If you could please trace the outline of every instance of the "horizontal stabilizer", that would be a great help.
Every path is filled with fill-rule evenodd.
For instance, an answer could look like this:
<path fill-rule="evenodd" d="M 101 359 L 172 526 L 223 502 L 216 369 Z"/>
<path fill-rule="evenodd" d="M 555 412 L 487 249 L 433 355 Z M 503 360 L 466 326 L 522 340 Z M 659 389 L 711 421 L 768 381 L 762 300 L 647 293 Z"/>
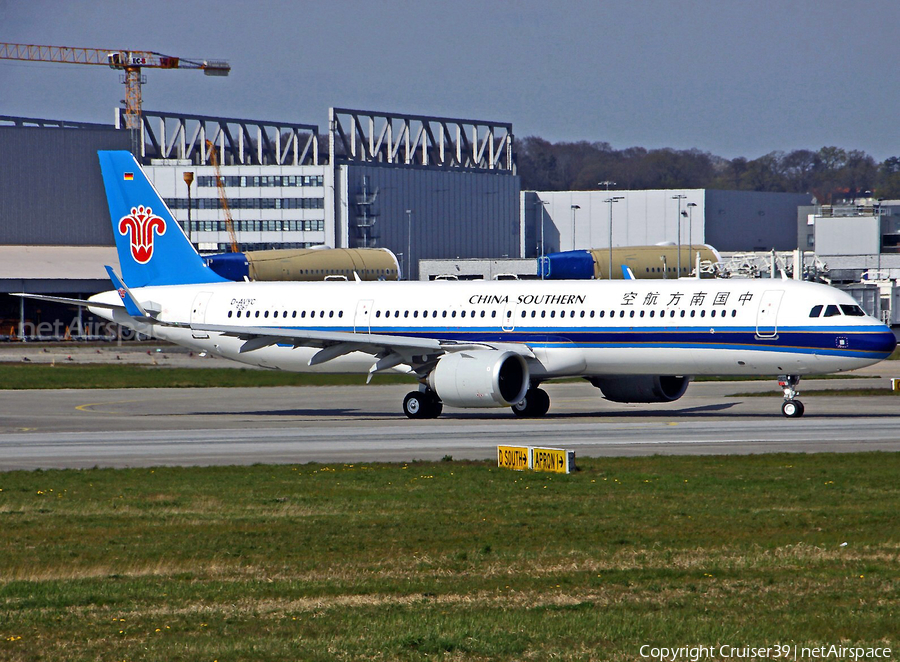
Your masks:
<path fill-rule="evenodd" d="M 51 302 L 77 306 L 84 307 L 89 307 L 102 308 L 112 310 L 125 310 L 124 304 L 111 304 L 74 298 L 58 297 L 24 293 L 11 293 L 11 296 L 16 296 L 20 297 Z"/>

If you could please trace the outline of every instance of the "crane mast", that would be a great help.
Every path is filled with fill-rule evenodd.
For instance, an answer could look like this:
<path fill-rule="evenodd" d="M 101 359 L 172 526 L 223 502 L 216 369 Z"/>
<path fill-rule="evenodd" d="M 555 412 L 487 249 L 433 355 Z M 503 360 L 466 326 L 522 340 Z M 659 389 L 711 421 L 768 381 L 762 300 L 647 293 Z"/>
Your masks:
<path fill-rule="evenodd" d="M 132 131 L 132 151 L 138 157 L 142 100 L 143 68 L 170 69 L 200 69 L 207 76 L 228 76 L 231 66 L 223 60 L 195 60 L 170 56 L 150 51 L 49 46 L 6 43 L 0 42 L 0 59 L 92 65 L 104 65 L 124 72 L 123 81 L 126 87 L 126 127 Z"/>
<path fill-rule="evenodd" d="M 217 188 L 221 206 L 224 212 L 226 229 L 229 234 L 231 253 L 239 253 L 240 251 L 236 236 L 233 219 L 227 199 L 223 177 L 220 170 L 216 147 L 211 141 L 207 140 L 206 144 L 210 160 L 214 168 Z"/>

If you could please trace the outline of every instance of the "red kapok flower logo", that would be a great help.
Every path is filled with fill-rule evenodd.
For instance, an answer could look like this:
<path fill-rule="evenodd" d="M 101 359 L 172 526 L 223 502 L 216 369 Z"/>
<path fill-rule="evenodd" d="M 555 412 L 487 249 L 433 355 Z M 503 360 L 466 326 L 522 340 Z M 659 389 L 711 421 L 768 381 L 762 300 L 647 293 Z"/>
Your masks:
<path fill-rule="evenodd" d="M 140 264 L 145 264 L 152 258 L 155 234 L 164 235 L 166 230 L 166 224 L 163 219 L 153 214 L 151 207 L 139 206 L 131 209 L 131 214 L 122 218 L 119 223 L 118 230 L 120 234 L 124 236 L 130 234 L 130 246 L 133 259 Z"/>

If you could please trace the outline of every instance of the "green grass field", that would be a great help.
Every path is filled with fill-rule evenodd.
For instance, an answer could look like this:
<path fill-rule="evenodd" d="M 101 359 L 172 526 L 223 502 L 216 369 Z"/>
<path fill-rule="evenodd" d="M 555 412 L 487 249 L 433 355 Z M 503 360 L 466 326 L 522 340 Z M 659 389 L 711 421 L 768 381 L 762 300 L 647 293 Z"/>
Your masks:
<path fill-rule="evenodd" d="M 64 365 L 0 363 L 0 390 L 77 388 L 82 389 L 115 388 L 174 388 L 354 385 L 365 385 L 365 376 L 356 374 L 346 375 L 311 374 L 240 368 L 175 368 L 126 364 L 68 364 Z M 416 380 L 412 377 L 398 374 L 378 374 L 373 377 L 373 384 L 414 384 Z M 773 377 L 711 377 L 699 376 L 693 381 L 773 381 Z M 816 376 L 815 379 L 860 379 L 857 375 L 840 374 Z M 580 381 L 579 377 L 563 381 Z"/>
<path fill-rule="evenodd" d="M 65 365 L 0 363 L 0 389 L 46 389 L 69 388 L 91 389 L 104 388 L 179 388 L 230 387 L 308 386 L 321 385 L 365 385 L 365 375 L 346 375 L 304 374 L 279 371 L 237 368 L 176 368 L 122 364 L 79 364 Z M 416 383 L 414 378 L 396 374 L 380 374 L 373 377 L 372 384 Z"/>
<path fill-rule="evenodd" d="M 0 473 L 0 658 L 4 660 L 203 660 L 637 660 L 640 645 L 862 644 L 900 648 L 900 521 L 898 517 L 900 454 L 870 454 L 578 459 L 582 470 L 570 476 L 508 472 L 482 463 L 446 462 L 399 465 L 319 465 L 26 472 Z"/>

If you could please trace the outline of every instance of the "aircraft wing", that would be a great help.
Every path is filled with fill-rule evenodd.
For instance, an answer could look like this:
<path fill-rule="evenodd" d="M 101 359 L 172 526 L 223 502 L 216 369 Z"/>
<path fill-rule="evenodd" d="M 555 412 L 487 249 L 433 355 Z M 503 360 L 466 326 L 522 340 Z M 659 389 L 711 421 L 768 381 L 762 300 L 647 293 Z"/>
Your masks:
<path fill-rule="evenodd" d="M 478 349 L 510 350 L 532 359 L 535 355 L 526 345 L 518 343 L 466 342 L 411 336 L 312 330 L 288 328 L 198 324 L 191 324 L 191 328 L 196 331 L 219 333 L 244 340 L 239 352 L 244 353 L 279 344 L 291 344 L 295 347 L 306 347 L 321 348 L 309 361 L 310 366 L 321 364 L 352 352 L 371 353 L 376 360 L 369 372 L 369 380 L 372 374 L 403 364 L 411 366 L 415 371 L 428 371 L 444 353 Z"/>

